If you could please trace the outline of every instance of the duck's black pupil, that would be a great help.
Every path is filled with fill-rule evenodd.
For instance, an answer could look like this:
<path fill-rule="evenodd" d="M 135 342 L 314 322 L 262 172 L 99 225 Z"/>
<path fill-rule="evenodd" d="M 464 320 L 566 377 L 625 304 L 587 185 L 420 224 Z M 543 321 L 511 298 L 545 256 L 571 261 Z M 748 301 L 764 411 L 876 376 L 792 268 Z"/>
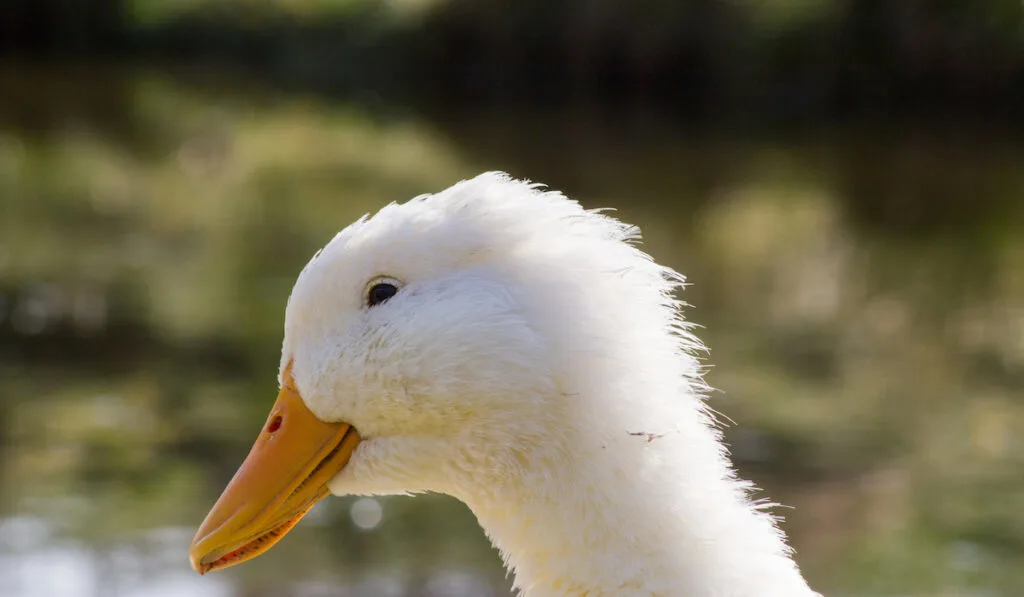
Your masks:
<path fill-rule="evenodd" d="M 397 289 L 394 285 L 387 283 L 381 283 L 373 286 L 368 293 L 368 302 L 369 306 L 374 306 L 384 302 L 393 296 L 397 293 Z"/>

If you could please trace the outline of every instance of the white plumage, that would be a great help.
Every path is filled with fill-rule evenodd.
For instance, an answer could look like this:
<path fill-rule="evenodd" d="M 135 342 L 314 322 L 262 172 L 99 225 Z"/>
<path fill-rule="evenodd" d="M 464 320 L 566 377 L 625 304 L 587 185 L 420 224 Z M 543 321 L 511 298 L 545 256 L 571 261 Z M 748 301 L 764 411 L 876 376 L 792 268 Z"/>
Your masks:
<path fill-rule="evenodd" d="M 321 420 L 350 422 L 363 437 L 350 462 L 328 485 L 334 494 L 386 494 L 431 491 L 452 495 L 469 505 L 515 575 L 515 585 L 530 597 L 628 595 L 743 597 L 808 597 L 815 595 L 804 582 L 772 517 L 748 498 L 749 485 L 735 477 L 714 419 L 704 404 L 705 390 L 696 356 L 703 347 L 682 319 L 675 294 L 683 277 L 656 263 L 635 246 L 638 230 L 537 186 L 489 172 L 438 193 L 388 207 L 345 228 L 306 266 L 296 283 L 287 308 L 281 371 L 291 362 L 295 383 L 308 408 Z M 366 289 L 382 276 L 394 281 L 399 293 L 380 305 L 366 306 Z"/>

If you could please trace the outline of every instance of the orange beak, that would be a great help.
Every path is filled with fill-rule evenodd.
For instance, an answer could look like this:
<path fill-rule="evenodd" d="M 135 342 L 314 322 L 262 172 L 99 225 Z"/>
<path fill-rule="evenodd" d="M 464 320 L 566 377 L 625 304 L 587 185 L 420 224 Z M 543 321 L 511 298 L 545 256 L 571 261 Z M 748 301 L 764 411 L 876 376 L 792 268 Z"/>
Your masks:
<path fill-rule="evenodd" d="M 306 406 L 294 384 L 290 364 L 285 370 L 282 388 L 265 425 L 247 457 L 203 522 L 193 540 L 189 553 L 192 566 L 200 574 L 238 564 L 265 552 L 284 536 L 314 504 L 328 495 L 327 483 L 346 465 L 360 440 L 357 431 L 347 423 L 326 423 L 318 419 Z"/>

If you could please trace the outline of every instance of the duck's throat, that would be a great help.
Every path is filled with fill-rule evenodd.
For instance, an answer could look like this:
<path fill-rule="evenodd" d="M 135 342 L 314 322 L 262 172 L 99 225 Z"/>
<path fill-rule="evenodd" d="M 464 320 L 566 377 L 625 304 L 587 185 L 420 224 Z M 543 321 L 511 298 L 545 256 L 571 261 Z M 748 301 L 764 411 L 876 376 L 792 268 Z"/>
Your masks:
<path fill-rule="evenodd" d="M 814 595 L 801 577 L 772 519 L 750 506 L 741 486 L 733 479 L 724 460 L 716 458 L 717 444 L 701 445 L 701 441 L 628 436 L 612 445 L 577 446 L 571 457 L 540 454 L 515 482 L 504 483 L 465 499 L 515 575 L 516 586 L 529 597 L 629 595 L 763 597 L 808 597 Z"/>

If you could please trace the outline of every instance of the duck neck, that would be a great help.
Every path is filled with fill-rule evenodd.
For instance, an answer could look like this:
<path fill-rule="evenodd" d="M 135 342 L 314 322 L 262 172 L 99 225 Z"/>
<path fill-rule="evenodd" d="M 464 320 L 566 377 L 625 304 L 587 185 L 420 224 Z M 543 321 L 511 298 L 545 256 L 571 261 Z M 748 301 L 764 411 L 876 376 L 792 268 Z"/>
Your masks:
<path fill-rule="evenodd" d="M 465 499 L 515 575 L 515 584 L 527 597 L 630 595 L 687 596 L 691 595 L 809 597 L 814 595 L 801 577 L 772 518 L 749 502 L 744 485 L 735 479 L 717 437 L 700 415 L 692 418 L 692 426 L 649 433 L 642 429 L 567 435 L 562 446 L 542 446 L 517 456 L 523 465 L 522 477 L 513 482 L 496 480 L 487 489 Z"/>

